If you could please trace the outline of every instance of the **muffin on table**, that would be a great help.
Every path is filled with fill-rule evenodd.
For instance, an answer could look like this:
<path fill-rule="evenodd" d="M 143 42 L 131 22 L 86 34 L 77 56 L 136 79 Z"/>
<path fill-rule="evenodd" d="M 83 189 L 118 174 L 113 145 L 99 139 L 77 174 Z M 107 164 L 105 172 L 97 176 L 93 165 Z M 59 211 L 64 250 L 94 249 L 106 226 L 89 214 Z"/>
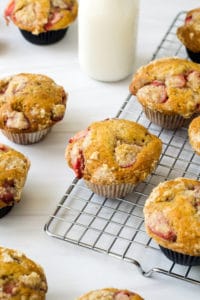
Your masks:
<path fill-rule="evenodd" d="M 92 123 L 87 129 L 79 132 L 69 140 L 65 155 L 69 166 L 73 169 L 78 178 L 83 178 L 88 187 L 95 193 L 105 197 L 115 198 L 124 196 L 133 191 L 136 184 L 144 180 L 155 168 L 160 156 L 162 148 L 162 143 L 159 138 L 149 133 L 143 126 L 131 121 L 122 119 L 108 119 L 106 120 Z"/>
<path fill-rule="evenodd" d="M 51 44 L 56 42 L 60 40 L 64 37 L 69 26 L 76 19 L 78 11 L 78 4 L 77 0 L 15 0 L 11 0 L 5 10 L 5 17 L 8 24 L 10 19 L 18 27 L 25 39 L 34 44 L 43 45 Z"/>
<path fill-rule="evenodd" d="M 22 191 L 25 183 L 30 164 L 29 160 L 21 153 L 3 144 L 0 144 L 0 219 L 4 216 L 11 210 L 15 203 L 19 202 L 21 198 Z"/>
<path fill-rule="evenodd" d="M 2 247 L 0 247 L 0 299 L 27 300 L 44 300 L 47 298 L 45 297 L 47 290 L 47 283 L 45 275 L 42 267 L 27 257 L 19 251 Z"/>
<path fill-rule="evenodd" d="M 185 20 L 183 25 L 177 28 L 177 36 L 186 48 L 187 53 L 191 60 L 195 62 L 200 63 L 200 8 L 196 8 L 187 12 Z"/>
<path fill-rule="evenodd" d="M 102 289 L 91 291 L 84 295 L 83 295 L 75 300 L 142 300 L 144 299 L 137 294 L 133 292 L 128 290 L 124 290 L 113 288 L 105 288 L 103 289 Z"/>
<path fill-rule="evenodd" d="M 168 57 L 155 60 L 144 66 L 140 67 L 138 71 L 134 75 L 130 87 L 130 92 L 134 95 L 136 95 L 138 100 L 142 106 L 145 114 L 148 119 L 154 123 L 164 128 L 173 129 L 188 125 L 188 124 L 194 116 L 200 113 L 200 65 L 187 60 L 175 57 Z"/>
<path fill-rule="evenodd" d="M 200 116 L 193 119 L 189 126 L 188 133 L 189 137 L 189 141 L 192 147 L 196 152 L 199 156 L 200 154 Z"/>
<path fill-rule="evenodd" d="M 145 227 L 148 234 L 160 247 L 163 253 L 171 260 L 176 263 L 189 266 L 200 265 L 200 181 L 194 179 L 182 178 L 175 178 L 177 179 L 167 181 L 159 184 L 156 188 L 154 188 L 146 202 L 144 207 Z"/>
<path fill-rule="evenodd" d="M 0 129 L 5 136 L 12 141 L 19 144 L 30 144 L 38 142 L 45 137 L 52 127 L 55 124 L 63 119 L 66 107 L 66 101 L 67 95 L 62 87 L 58 85 L 50 78 L 44 75 L 38 74 L 21 73 L 19 74 L 4 78 L 0 80 Z"/>

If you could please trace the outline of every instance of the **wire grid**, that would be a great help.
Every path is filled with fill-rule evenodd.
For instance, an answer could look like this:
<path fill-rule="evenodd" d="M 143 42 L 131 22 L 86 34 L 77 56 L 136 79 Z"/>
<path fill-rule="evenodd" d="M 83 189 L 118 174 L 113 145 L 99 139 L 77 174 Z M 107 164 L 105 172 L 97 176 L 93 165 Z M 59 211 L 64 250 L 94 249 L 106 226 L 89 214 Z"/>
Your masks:
<path fill-rule="evenodd" d="M 45 231 L 51 236 L 59 239 L 122 259 L 131 263 L 137 266 L 143 275 L 148 276 L 155 272 L 163 274 L 200 285 L 200 267 L 191 267 L 183 266 L 173 263 L 163 255 L 158 247 L 145 233 L 143 213 L 143 207 L 146 199 L 154 187 L 160 182 L 178 177 L 196 178 L 199 179 L 200 159 L 192 150 L 188 142 L 187 135 L 187 129 L 183 128 L 173 131 L 162 129 L 148 121 L 142 111 L 140 106 L 133 96 L 129 95 L 123 104 L 116 117 L 128 119 L 135 121 L 145 126 L 152 133 L 158 136 L 163 142 L 163 151 L 158 165 L 155 171 L 143 182 L 136 186 L 134 192 L 130 194 L 123 199 L 111 199 L 101 197 L 93 193 L 87 188 L 82 180 L 74 179 L 72 183 L 59 203 L 55 211 L 49 219 L 45 226 Z M 185 14 L 186 13 L 182 12 L 176 17 L 153 56 L 153 59 L 166 56 L 172 56 L 187 57 L 185 50 L 176 37 L 176 28 L 184 22 Z"/>

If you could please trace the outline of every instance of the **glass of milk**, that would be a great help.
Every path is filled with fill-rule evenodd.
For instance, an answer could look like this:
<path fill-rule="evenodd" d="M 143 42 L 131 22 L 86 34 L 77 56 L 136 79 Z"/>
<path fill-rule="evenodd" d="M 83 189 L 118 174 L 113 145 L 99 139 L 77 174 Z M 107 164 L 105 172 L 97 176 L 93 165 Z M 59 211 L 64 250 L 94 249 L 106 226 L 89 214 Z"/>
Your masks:
<path fill-rule="evenodd" d="M 133 68 L 135 56 L 139 4 L 139 0 L 80 0 L 79 7 L 78 23 L 79 49 L 79 60 L 81 69 L 91 77 L 97 80 L 104 81 L 117 81 L 126 77 L 133 72 Z"/>

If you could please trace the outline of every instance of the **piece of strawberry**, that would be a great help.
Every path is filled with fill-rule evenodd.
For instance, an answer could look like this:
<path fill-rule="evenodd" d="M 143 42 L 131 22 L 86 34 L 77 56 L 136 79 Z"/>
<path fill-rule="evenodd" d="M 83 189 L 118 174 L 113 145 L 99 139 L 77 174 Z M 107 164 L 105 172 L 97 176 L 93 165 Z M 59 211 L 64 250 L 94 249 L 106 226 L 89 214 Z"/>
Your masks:
<path fill-rule="evenodd" d="M 69 143 L 72 143 L 77 141 L 85 137 L 88 133 L 89 129 L 84 129 L 86 130 L 79 131 L 79 132 L 74 135 L 76 136 L 74 136 L 69 139 Z"/>
<path fill-rule="evenodd" d="M 155 213 L 151 214 L 147 220 L 147 226 L 152 233 L 163 239 L 171 242 L 175 242 L 177 237 L 176 234 L 172 228 L 169 224 L 166 218 L 162 212 L 153 212 Z"/>
<path fill-rule="evenodd" d="M 82 178 L 85 165 L 84 162 L 84 158 L 82 150 L 81 151 L 80 149 L 77 157 L 75 161 L 72 165 L 72 167 L 76 175 L 76 177 L 80 179 L 81 178 Z"/>
<path fill-rule="evenodd" d="M 15 1 L 11 1 L 7 7 L 4 13 L 5 18 L 10 17 L 12 14 L 15 7 Z"/>
<path fill-rule="evenodd" d="M 113 300 L 129 300 L 131 295 L 132 297 L 134 294 L 127 291 L 120 291 L 116 293 L 115 292 L 115 296 L 114 294 Z"/>
<path fill-rule="evenodd" d="M 190 15 L 185 18 L 185 23 L 186 25 L 190 23 L 191 22 L 193 18 L 192 15 Z"/>
<path fill-rule="evenodd" d="M 62 14 L 58 11 L 54 11 L 54 12 L 50 14 L 50 16 L 48 20 L 48 23 L 44 25 L 44 29 L 47 31 L 51 30 L 51 29 L 55 23 L 56 23 L 62 18 Z"/>

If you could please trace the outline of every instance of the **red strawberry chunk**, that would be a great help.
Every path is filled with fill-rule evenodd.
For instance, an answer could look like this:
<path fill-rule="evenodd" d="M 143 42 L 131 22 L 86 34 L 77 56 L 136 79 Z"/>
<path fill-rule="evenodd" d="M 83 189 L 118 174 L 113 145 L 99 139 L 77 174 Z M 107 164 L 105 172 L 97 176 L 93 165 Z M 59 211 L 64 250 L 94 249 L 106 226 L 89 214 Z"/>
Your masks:
<path fill-rule="evenodd" d="M 151 214 L 147 220 L 147 226 L 152 233 L 163 239 L 168 241 L 175 242 L 177 237 L 176 234 L 169 224 L 167 220 L 162 212 L 156 212 L 152 214 Z"/>
<path fill-rule="evenodd" d="M 78 156 L 75 161 L 72 165 L 72 167 L 77 177 L 78 178 L 80 178 L 78 179 L 82 178 L 85 165 L 84 162 L 84 158 L 82 150 L 79 150 L 79 152 Z"/>
<path fill-rule="evenodd" d="M 117 292 L 114 296 L 113 300 L 128 300 L 131 298 L 129 297 L 135 295 L 132 293 L 127 292 L 129 291 L 121 291 Z"/>
<path fill-rule="evenodd" d="M 13 282 L 8 282 L 4 284 L 3 287 L 3 291 L 5 294 L 14 295 L 16 288 L 16 284 Z"/>
<path fill-rule="evenodd" d="M 62 18 L 62 17 L 61 13 L 58 11 L 54 11 L 56 12 L 53 12 L 50 16 L 48 20 L 48 22 L 44 27 L 44 29 L 47 31 L 52 29 L 50 28 Z"/>
<path fill-rule="evenodd" d="M 87 129 L 85 130 L 83 130 L 77 133 L 74 137 L 70 138 L 69 143 L 72 143 L 78 141 L 78 140 L 83 138 L 87 135 L 89 130 Z"/>
<path fill-rule="evenodd" d="M 15 7 L 15 1 L 12 1 L 8 6 L 5 11 L 4 14 L 5 18 L 6 18 L 12 15 L 13 11 Z"/>
<path fill-rule="evenodd" d="M 151 84 L 154 86 L 164 86 L 164 83 L 163 82 L 158 80 L 154 80 Z"/>
<path fill-rule="evenodd" d="M 2 186 L 1 188 L 0 186 L 0 200 L 7 204 L 8 205 L 13 203 L 14 201 L 15 191 L 16 193 L 15 188 L 14 181 L 12 180 L 9 180 L 5 181 L 3 185 Z"/>
<path fill-rule="evenodd" d="M 190 15 L 186 17 L 185 20 L 185 24 L 189 24 L 192 20 L 193 16 L 192 18 L 192 15 Z"/>
<path fill-rule="evenodd" d="M 5 152 L 9 151 L 9 148 L 6 146 L 2 144 L 0 144 L 0 151 Z"/>

